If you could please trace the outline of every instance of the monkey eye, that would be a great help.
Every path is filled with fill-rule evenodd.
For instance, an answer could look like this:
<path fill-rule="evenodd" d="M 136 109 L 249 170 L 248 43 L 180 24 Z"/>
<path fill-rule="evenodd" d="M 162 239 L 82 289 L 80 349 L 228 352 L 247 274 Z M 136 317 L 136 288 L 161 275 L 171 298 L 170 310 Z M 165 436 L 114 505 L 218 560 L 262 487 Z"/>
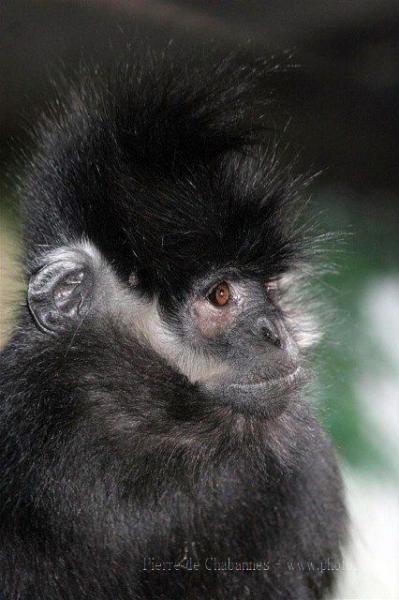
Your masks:
<path fill-rule="evenodd" d="M 229 301 L 231 295 L 229 285 L 224 280 L 217 285 L 213 289 L 208 296 L 208 300 L 216 307 L 222 307 L 226 305 Z"/>
<path fill-rule="evenodd" d="M 139 283 L 139 280 L 137 274 L 134 272 L 133 272 L 129 275 L 128 282 L 129 287 L 137 287 Z"/>

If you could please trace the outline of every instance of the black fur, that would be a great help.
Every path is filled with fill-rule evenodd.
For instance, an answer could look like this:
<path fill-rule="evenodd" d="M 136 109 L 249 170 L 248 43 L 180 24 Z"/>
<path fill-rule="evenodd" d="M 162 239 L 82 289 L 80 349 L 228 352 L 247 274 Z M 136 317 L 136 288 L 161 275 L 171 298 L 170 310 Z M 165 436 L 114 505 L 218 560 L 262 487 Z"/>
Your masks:
<path fill-rule="evenodd" d="M 345 513 L 334 451 L 299 390 L 290 391 L 285 410 L 271 419 L 238 412 L 226 404 L 219 404 L 149 348 L 138 342 L 111 314 L 91 315 L 76 327 L 50 335 L 38 329 L 26 305 L 21 312 L 14 335 L 1 354 L 0 403 L 0 588 L 6 600 L 110 599 L 263 599 L 302 600 L 322 597 L 331 587 L 345 528 Z M 175 314 L 194 283 L 209 273 L 227 268 L 247 278 L 269 281 L 296 267 L 305 250 L 294 228 L 295 204 L 302 185 L 268 157 L 262 116 L 266 108 L 260 93 L 271 71 L 262 64 L 236 70 L 229 61 L 203 69 L 190 65 L 180 67 L 165 56 L 137 60 L 133 66 L 120 66 L 110 75 L 84 75 L 81 87 L 75 86 L 62 111 L 42 125 L 38 152 L 29 167 L 23 188 L 27 278 L 40 266 L 49 251 L 85 238 L 97 247 L 125 286 L 132 270 L 137 274 L 144 297 L 159 296 L 166 315 Z"/>

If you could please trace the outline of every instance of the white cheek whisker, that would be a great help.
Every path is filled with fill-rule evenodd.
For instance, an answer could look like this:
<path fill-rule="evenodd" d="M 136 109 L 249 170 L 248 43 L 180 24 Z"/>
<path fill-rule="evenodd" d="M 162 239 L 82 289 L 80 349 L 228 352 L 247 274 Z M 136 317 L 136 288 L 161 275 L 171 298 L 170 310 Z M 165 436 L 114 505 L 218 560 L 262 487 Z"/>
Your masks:
<path fill-rule="evenodd" d="M 122 286 L 113 270 L 96 247 L 90 241 L 82 239 L 71 245 L 52 250 L 45 255 L 46 260 L 67 260 L 74 257 L 74 251 L 79 250 L 85 254 L 96 274 L 98 284 L 96 288 L 96 303 L 103 313 L 113 316 L 116 322 L 122 324 L 143 344 L 151 348 L 171 365 L 182 373 L 193 383 L 218 375 L 226 371 L 226 367 L 215 359 L 185 344 L 167 325 L 161 317 L 157 300 L 148 300 L 140 296 L 136 290 Z M 135 281 L 132 273 L 130 281 Z"/>
<path fill-rule="evenodd" d="M 193 383 L 208 379 L 213 376 L 226 372 L 226 366 L 201 352 L 190 347 L 182 342 L 174 332 L 165 324 L 160 315 L 157 300 L 148 301 L 134 296 L 130 312 L 131 316 L 129 325 L 139 340 L 150 347 L 161 356 L 172 366 L 176 368 Z"/>

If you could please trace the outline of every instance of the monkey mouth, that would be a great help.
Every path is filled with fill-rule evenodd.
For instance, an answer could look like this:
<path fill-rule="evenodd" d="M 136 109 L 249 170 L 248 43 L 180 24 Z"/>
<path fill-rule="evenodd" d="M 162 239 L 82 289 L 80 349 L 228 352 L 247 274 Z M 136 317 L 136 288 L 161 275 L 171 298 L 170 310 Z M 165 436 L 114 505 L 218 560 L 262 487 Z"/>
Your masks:
<path fill-rule="evenodd" d="M 269 419 L 276 418 L 284 412 L 288 405 L 292 397 L 298 390 L 304 378 L 304 370 L 300 367 L 296 367 L 293 371 L 270 378 L 255 382 L 241 383 L 233 383 L 227 386 L 223 398 L 223 403 L 229 406 L 238 413 L 252 417 L 257 416 L 264 419 Z"/>
<path fill-rule="evenodd" d="M 238 390 L 252 390 L 266 391 L 268 388 L 285 387 L 290 385 L 299 383 L 303 378 L 304 373 L 301 367 L 297 366 L 294 370 L 286 374 L 277 375 L 277 376 L 260 380 L 260 381 L 244 383 L 234 383 L 230 384 L 229 388 L 234 388 Z"/>
<path fill-rule="evenodd" d="M 237 383 L 233 381 L 208 384 L 205 389 L 208 396 L 213 397 L 216 402 L 225 406 L 237 413 L 245 416 L 266 419 L 276 418 L 284 412 L 294 395 L 298 392 L 305 377 L 305 368 L 295 365 L 291 370 L 261 379 L 259 377 L 255 380 Z"/>

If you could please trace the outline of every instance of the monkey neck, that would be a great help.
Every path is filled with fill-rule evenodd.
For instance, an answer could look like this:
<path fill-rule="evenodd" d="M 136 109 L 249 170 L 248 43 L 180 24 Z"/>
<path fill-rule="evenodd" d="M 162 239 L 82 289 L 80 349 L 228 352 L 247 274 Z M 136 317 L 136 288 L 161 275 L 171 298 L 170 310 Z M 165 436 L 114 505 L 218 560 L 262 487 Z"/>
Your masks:
<path fill-rule="evenodd" d="M 202 482 L 213 482 L 227 473 L 246 481 L 259 476 L 267 478 L 277 473 L 293 471 L 297 466 L 299 457 L 306 453 L 308 436 L 320 429 L 306 403 L 295 397 L 280 416 L 273 419 L 250 418 L 225 409 L 216 411 L 194 420 L 177 422 L 166 419 L 155 423 L 150 419 L 129 424 L 129 417 L 119 413 L 115 421 L 115 412 L 112 418 L 102 415 L 101 420 L 106 429 L 102 431 L 104 452 L 116 464 L 111 473 L 117 473 L 120 481 L 124 481 L 128 490 L 135 492 L 139 490 L 145 491 L 151 482 L 153 491 L 163 493 L 163 486 L 180 487 L 186 491 Z M 97 434 L 93 432 L 93 452 L 98 450 Z M 103 474 L 111 472 L 107 463 Z M 308 432 L 304 440 L 303 429 Z"/>

